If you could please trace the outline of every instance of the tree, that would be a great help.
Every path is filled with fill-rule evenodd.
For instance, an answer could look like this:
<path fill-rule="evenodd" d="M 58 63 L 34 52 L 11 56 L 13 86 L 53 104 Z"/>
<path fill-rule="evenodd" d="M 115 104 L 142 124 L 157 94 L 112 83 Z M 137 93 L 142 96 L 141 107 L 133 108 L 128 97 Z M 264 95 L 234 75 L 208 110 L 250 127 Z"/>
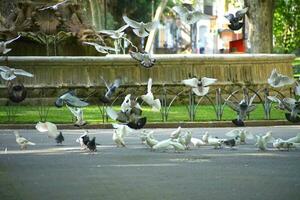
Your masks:
<path fill-rule="evenodd" d="M 248 39 L 250 43 L 250 53 L 271 53 L 273 46 L 273 16 L 275 5 L 275 0 L 244 0 L 245 4 L 245 7 L 248 7 L 247 17 L 249 26 L 248 31 Z"/>
<path fill-rule="evenodd" d="M 276 52 L 279 52 L 288 53 L 292 52 L 298 48 L 300 48 L 300 0 L 277 0 L 276 3 L 276 10 L 275 8 L 273 27 L 274 27 L 273 31 L 275 38 L 275 48 Z"/>

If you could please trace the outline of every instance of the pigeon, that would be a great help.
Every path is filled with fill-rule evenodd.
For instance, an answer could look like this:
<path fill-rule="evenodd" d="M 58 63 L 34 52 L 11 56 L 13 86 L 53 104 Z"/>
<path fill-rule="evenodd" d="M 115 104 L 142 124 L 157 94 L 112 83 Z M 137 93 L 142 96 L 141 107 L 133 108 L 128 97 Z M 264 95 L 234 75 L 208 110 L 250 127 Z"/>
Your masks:
<path fill-rule="evenodd" d="M 87 122 L 83 120 L 83 112 L 82 108 L 72 107 L 71 107 L 67 105 L 66 105 L 67 107 L 76 118 L 76 122 L 75 122 L 74 126 L 80 127 L 83 126 L 87 124 Z"/>
<path fill-rule="evenodd" d="M 275 107 L 281 110 L 285 110 L 285 106 L 283 101 L 275 96 L 267 96 L 267 99 L 275 103 L 278 103 L 278 106 Z"/>
<path fill-rule="evenodd" d="M 58 98 L 55 102 L 55 106 L 59 108 L 63 106 L 65 104 L 69 106 L 76 107 L 84 107 L 89 105 L 90 104 L 86 102 L 82 100 L 81 100 L 76 96 L 74 91 L 69 91 L 58 97 Z"/>
<path fill-rule="evenodd" d="M 290 142 L 287 141 L 280 138 L 276 139 L 273 143 L 273 147 L 279 149 L 277 150 L 285 149 L 289 151 L 289 149 L 294 148 L 295 148 L 294 143 Z"/>
<path fill-rule="evenodd" d="M 221 148 L 224 141 L 223 139 L 216 138 L 212 137 L 208 137 L 207 142 L 208 145 L 214 146 L 215 149 L 220 148 Z"/>
<path fill-rule="evenodd" d="M 116 92 L 117 88 L 119 88 L 120 84 L 121 84 L 121 80 L 120 79 L 116 79 L 111 85 L 108 85 L 107 83 L 101 75 L 101 78 L 104 82 L 106 87 L 106 91 L 105 95 L 100 98 L 100 101 L 104 103 L 109 103 L 111 100 L 112 95 Z"/>
<path fill-rule="evenodd" d="M 123 19 L 127 25 L 133 28 L 133 32 L 139 37 L 144 38 L 148 36 L 150 32 L 158 27 L 159 23 L 160 22 L 156 21 L 146 23 L 142 22 L 138 22 L 127 17 L 128 16 L 123 16 Z"/>
<path fill-rule="evenodd" d="M 146 140 L 145 141 L 148 146 L 152 149 L 154 145 L 156 145 L 158 143 L 158 139 L 157 141 L 153 136 L 153 131 L 151 131 L 147 133 Z"/>
<path fill-rule="evenodd" d="M 279 73 L 278 74 L 276 69 L 273 69 L 271 74 L 267 81 L 268 81 L 268 82 L 271 86 L 276 88 L 285 86 L 286 85 L 290 85 L 294 83 L 295 82 L 294 79 L 290 78 L 287 76 L 283 75 Z"/>
<path fill-rule="evenodd" d="M 194 147 L 198 147 L 203 146 L 208 144 L 204 142 L 200 139 L 192 137 L 191 139 L 191 143 L 192 143 Z"/>
<path fill-rule="evenodd" d="M 51 138 L 55 139 L 56 143 L 61 145 L 64 140 L 64 135 L 63 137 L 62 132 L 59 132 L 56 125 L 54 123 L 48 122 L 38 122 L 35 127 L 38 131 L 44 133 L 42 132 L 47 132 L 48 137 Z"/>
<path fill-rule="evenodd" d="M 272 138 L 272 134 L 271 132 L 267 132 L 264 136 L 258 135 L 256 135 L 256 140 L 255 147 L 256 145 L 259 149 L 260 150 L 264 151 L 267 150 L 267 143 L 275 141 L 274 140 L 273 136 Z"/>
<path fill-rule="evenodd" d="M 133 130 L 126 125 L 115 124 L 111 124 L 113 125 L 113 128 L 115 128 L 112 139 L 113 139 L 113 140 L 117 145 L 117 147 L 121 147 L 120 146 L 124 147 L 126 146 L 124 141 L 124 137 L 129 133 L 133 131 Z"/>
<path fill-rule="evenodd" d="M 189 145 L 191 142 L 192 137 L 192 133 L 190 131 L 186 131 L 184 135 L 180 135 L 178 139 L 176 140 L 186 148 L 184 149 L 189 149 Z"/>
<path fill-rule="evenodd" d="M 244 17 L 248 10 L 247 6 L 246 8 L 239 10 L 235 13 L 235 16 L 231 13 L 227 15 L 225 15 L 225 19 L 226 17 L 229 21 L 230 23 L 231 24 L 227 26 L 232 30 L 238 30 L 243 27 L 244 23 L 245 22 L 240 22 Z"/>
<path fill-rule="evenodd" d="M 178 139 L 180 135 L 181 131 L 181 127 L 179 126 L 177 129 L 170 134 L 170 138 L 173 139 Z"/>
<path fill-rule="evenodd" d="M 119 39 L 123 37 L 124 35 L 124 30 L 130 26 L 127 24 L 121 27 L 117 30 L 102 30 L 98 32 L 104 34 L 111 36 L 110 37 L 113 39 Z"/>
<path fill-rule="evenodd" d="M 146 144 L 147 135 L 150 133 L 152 134 L 155 132 L 153 131 L 148 131 L 144 129 L 144 130 L 141 131 L 140 136 L 140 137 L 142 144 Z"/>
<path fill-rule="evenodd" d="M 204 14 L 200 11 L 199 11 L 192 9 L 191 11 L 186 8 L 187 7 L 177 5 L 177 6 L 172 7 L 172 8 L 179 16 L 181 20 L 185 23 L 190 25 L 195 23 L 199 21 Z"/>
<path fill-rule="evenodd" d="M 238 144 L 237 140 L 239 139 L 239 136 L 235 136 L 237 137 L 231 139 L 227 139 L 223 140 L 223 144 L 230 147 L 232 150 L 233 148 L 234 147 Z"/>
<path fill-rule="evenodd" d="M 207 144 L 208 143 L 208 139 L 210 136 L 208 132 L 205 132 L 203 136 L 202 137 L 202 141 Z"/>
<path fill-rule="evenodd" d="M 130 56 L 134 59 L 140 62 L 141 65 L 146 68 L 150 68 L 153 67 L 156 61 L 156 59 L 152 58 L 150 54 L 146 52 L 137 52 L 129 51 Z"/>
<path fill-rule="evenodd" d="M 50 6 L 49 6 L 42 8 L 38 9 L 41 11 L 49 9 L 56 10 L 61 6 L 70 0 L 65 0 L 65 1 L 57 3 L 57 4 Z"/>
<path fill-rule="evenodd" d="M 10 68 L 6 66 L 0 66 L 0 74 L 3 79 L 9 81 L 14 79 L 18 76 L 16 75 L 20 75 L 28 77 L 33 77 L 34 75 L 30 73 L 25 71 L 26 70 L 20 69 Z"/>
<path fill-rule="evenodd" d="M 80 137 L 76 139 L 76 142 L 80 144 L 81 149 L 85 149 L 87 148 L 87 144 L 89 141 L 88 131 L 84 131 L 84 134 L 80 136 Z"/>
<path fill-rule="evenodd" d="M 208 86 L 216 82 L 217 80 L 218 79 L 204 77 L 200 79 L 199 79 L 195 77 L 194 78 L 182 80 L 182 83 L 186 85 L 187 86 L 191 87 L 193 92 L 198 96 L 203 96 L 207 94 L 209 90 L 209 88 Z"/>
<path fill-rule="evenodd" d="M 110 52 L 108 51 L 116 52 L 116 49 L 115 49 L 111 47 L 102 46 L 102 45 L 92 42 L 83 42 L 83 44 L 85 44 L 89 45 L 94 46 L 96 50 L 100 53 L 107 54 Z"/>
<path fill-rule="evenodd" d="M 16 141 L 20 146 L 21 150 L 22 150 L 26 149 L 28 145 L 36 145 L 35 143 L 31 142 L 25 138 L 19 135 L 18 131 L 14 131 L 14 133 L 16 137 Z"/>
<path fill-rule="evenodd" d="M 167 140 L 160 141 L 151 148 L 154 150 L 164 150 L 170 148 L 174 148 L 176 152 L 177 151 L 181 151 L 185 150 L 185 147 L 181 144 L 178 142 L 172 141 L 172 139 L 165 139 Z"/>
<path fill-rule="evenodd" d="M 152 84 L 152 78 L 149 78 L 147 88 L 147 93 L 146 95 L 142 95 L 141 97 L 143 101 L 147 103 L 148 105 L 152 107 L 152 111 L 160 111 L 161 107 L 161 103 L 159 99 L 154 99 L 153 93 L 151 92 Z"/>
<path fill-rule="evenodd" d="M 290 138 L 286 140 L 287 142 L 296 143 L 300 143 L 300 133 L 299 133 L 294 137 Z"/>
<path fill-rule="evenodd" d="M 0 41 L 0 54 L 3 54 L 4 55 L 11 51 L 12 49 L 7 48 L 6 46 L 11 43 L 20 38 L 21 37 L 20 35 L 18 36 L 17 37 L 7 41 Z"/>
<path fill-rule="evenodd" d="M 27 91 L 23 84 L 18 82 L 17 83 L 10 81 L 8 84 L 7 88 L 8 92 L 8 97 L 11 101 L 15 103 L 19 103 L 26 99 L 27 93 Z"/>
<path fill-rule="evenodd" d="M 244 129 L 234 129 L 230 131 L 225 134 L 226 136 L 235 138 L 238 137 L 239 143 L 245 144 L 246 143 L 246 139 L 254 139 L 253 134 L 252 134 L 248 131 Z"/>
<path fill-rule="evenodd" d="M 95 143 L 96 137 L 93 137 L 92 140 L 88 141 L 87 146 L 88 149 L 92 152 L 96 152 L 97 151 L 96 142 Z"/>
<path fill-rule="evenodd" d="M 256 96 L 256 94 L 252 96 L 249 101 L 245 98 L 240 101 L 239 103 L 235 102 L 233 102 L 229 100 L 226 101 L 227 105 L 232 109 L 237 112 L 237 119 L 232 120 L 233 123 L 237 126 L 245 126 L 244 121 L 249 113 L 256 109 L 256 105 L 252 104 Z"/>

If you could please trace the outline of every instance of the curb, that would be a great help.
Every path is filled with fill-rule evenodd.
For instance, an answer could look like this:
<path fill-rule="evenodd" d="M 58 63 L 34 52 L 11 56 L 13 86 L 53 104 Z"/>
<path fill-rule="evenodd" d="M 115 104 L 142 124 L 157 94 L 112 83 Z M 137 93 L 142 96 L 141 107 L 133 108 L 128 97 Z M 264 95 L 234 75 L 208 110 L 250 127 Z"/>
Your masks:
<path fill-rule="evenodd" d="M 147 123 L 144 128 L 177 128 L 179 125 L 183 128 L 210 128 L 217 127 L 237 127 L 230 121 L 211 121 L 207 122 L 167 122 L 151 123 Z M 300 125 L 300 123 L 292 123 L 288 121 L 284 120 L 253 120 L 249 121 L 245 122 L 246 127 L 270 126 L 283 126 L 296 125 Z M 83 127 L 80 128 L 76 127 L 72 124 L 57 124 L 58 129 L 111 129 L 113 128 L 111 124 L 112 123 L 103 123 L 101 124 L 87 125 Z M 35 129 L 35 124 L 0 124 L 0 130 L 3 129 Z"/>

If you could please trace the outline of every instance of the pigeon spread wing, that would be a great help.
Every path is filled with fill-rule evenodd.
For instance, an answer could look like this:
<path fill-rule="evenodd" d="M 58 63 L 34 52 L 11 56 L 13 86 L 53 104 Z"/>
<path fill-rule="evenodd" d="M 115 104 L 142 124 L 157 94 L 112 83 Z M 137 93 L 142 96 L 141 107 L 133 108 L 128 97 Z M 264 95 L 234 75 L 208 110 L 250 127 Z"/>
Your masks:
<path fill-rule="evenodd" d="M 124 20 L 126 24 L 135 29 L 139 29 L 141 27 L 140 23 L 139 23 L 136 21 L 131 19 L 126 16 L 123 16 L 123 20 Z"/>
<path fill-rule="evenodd" d="M 152 21 L 154 22 L 149 22 L 145 24 L 145 29 L 150 32 L 151 31 L 157 28 L 159 24 L 159 22 L 157 21 Z"/>
<path fill-rule="evenodd" d="M 242 20 L 246 13 L 247 13 L 248 9 L 248 7 L 245 8 L 241 10 L 238 10 L 236 13 L 236 18 L 238 18 L 238 20 Z"/>
<path fill-rule="evenodd" d="M 175 12 L 181 16 L 185 15 L 189 12 L 188 9 L 182 6 L 175 6 L 171 8 L 175 11 Z"/>
<path fill-rule="evenodd" d="M 33 77 L 34 75 L 30 73 L 25 71 L 26 70 L 20 69 L 15 69 L 14 73 L 17 75 L 21 75 L 29 77 Z"/>

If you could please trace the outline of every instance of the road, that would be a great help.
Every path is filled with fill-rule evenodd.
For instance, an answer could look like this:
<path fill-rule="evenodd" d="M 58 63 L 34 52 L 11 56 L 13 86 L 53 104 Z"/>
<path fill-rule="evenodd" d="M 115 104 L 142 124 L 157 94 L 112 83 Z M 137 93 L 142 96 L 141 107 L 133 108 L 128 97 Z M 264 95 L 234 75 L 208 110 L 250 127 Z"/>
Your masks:
<path fill-rule="evenodd" d="M 31 200 L 70 199 L 74 200 L 103 199 L 118 199 L 131 200 L 140 199 L 147 200 L 162 199 L 166 200 L 209 199 L 241 199 L 245 200 L 258 199 L 300 199 L 300 149 L 288 151 L 279 151 L 273 148 L 270 143 L 268 151 L 258 151 L 254 145 L 254 141 L 249 140 L 247 144 L 238 146 L 235 151 L 229 148 L 215 149 L 208 147 L 193 148 L 181 153 L 176 153 L 171 150 L 164 152 L 154 152 L 142 144 L 138 136 L 138 131 L 124 138 L 128 147 L 122 148 L 116 148 L 112 140 L 112 129 L 102 129 L 100 130 L 89 130 L 91 136 L 96 136 L 96 141 L 101 144 L 96 153 L 91 153 L 81 150 L 75 141 L 78 136 L 82 134 L 84 130 L 62 130 L 65 137 L 65 141 L 62 146 L 58 146 L 43 133 L 39 133 L 35 130 L 20 130 L 20 134 L 31 141 L 36 143 L 36 146 L 29 146 L 27 150 L 20 151 L 11 130 L 0 130 L 0 200 L 13 199 Z M 300 131 L 300 126 L 285 126 L 281 127 L 246 127 L 252 134 L 263 134 L 271 130 L 275 138 L 280 137 L 284 139 L 295 136 Z M 213 136 L 225 137 L 225 133 L 232 128 L 191 128 L 194 137 L 200 138 L 206 130 Z M 160 140 L 168 138 L 170 133 L 176 129 L 155 129 L 154 137 Z M 7 152 L 3 151 L 7 147 Z"/>

